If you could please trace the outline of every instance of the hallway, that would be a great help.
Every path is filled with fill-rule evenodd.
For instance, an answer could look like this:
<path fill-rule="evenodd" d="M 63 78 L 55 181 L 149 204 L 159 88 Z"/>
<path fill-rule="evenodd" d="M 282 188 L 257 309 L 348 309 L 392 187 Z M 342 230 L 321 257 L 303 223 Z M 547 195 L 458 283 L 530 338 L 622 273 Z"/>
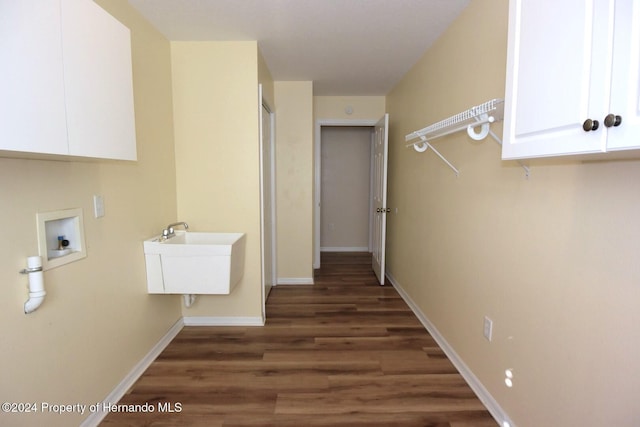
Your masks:
<path fill-rule="evenodd" d="M 392 286 L 378 286 L 371 268 L 371 255 L 367 253 L 322 253 L 322 269 L 316 270 L 314 286 L 279 286 L 272 289 L 267 305 L 267 324 L 263 327 L 185 327 L 122 399 L 120 405 L 151 403 L 157 409 L 152 413 L 110 413 L 103 422 L 104 426 L 132 426 L 151 425 L 174 426 L 380 426 L 495 427 L 496 423 Z M 158 412 L 158 402 L 180 405 L 180 413 Z"/>

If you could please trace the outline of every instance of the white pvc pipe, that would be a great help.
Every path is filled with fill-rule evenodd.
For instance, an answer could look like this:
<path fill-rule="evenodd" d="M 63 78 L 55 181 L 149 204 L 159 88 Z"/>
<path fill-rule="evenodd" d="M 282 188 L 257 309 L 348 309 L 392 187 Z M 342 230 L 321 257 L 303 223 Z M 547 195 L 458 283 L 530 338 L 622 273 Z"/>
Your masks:
<path fill-rule="evenodd" d="M 28 274 L 29 286 L 29 298 L 24 305 L 24 310 L 25 314 L 33 313 L 43 302 L 47 292 L 44 289 L 44 285 L 42 267 L 42 260 L 40 256 L 32 256 L 27 258 L 27 268 L 25 272 Z"/>

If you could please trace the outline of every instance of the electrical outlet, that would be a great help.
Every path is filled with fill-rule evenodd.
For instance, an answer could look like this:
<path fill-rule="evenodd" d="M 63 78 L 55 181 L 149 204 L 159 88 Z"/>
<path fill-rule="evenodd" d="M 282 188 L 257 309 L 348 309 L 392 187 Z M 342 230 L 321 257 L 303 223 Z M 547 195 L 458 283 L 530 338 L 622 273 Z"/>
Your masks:
<path fill-rule="evenodd" d="M 491 319 L 485 315 L 484 319 L 484 323 L 483 332 L 484 337 L 490 342 L 492 341 L 492 333 L 493 323 Z"/>

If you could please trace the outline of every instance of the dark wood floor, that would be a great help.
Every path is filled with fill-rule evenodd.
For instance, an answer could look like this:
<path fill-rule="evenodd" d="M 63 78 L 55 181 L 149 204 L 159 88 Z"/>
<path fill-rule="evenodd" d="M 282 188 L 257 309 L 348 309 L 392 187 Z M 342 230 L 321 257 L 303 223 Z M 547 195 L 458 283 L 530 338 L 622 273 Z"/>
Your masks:
<path fill-rule="evenodd" d="M 103 422 L 103 426 L 262 426 L 285 427 L 328 426 L 368 426 L 495 427 L 497 424 L 392 286 L 379 286 L 371 270 L 369 254 L 345 254 L 323 253 L 322 269 L 316 272 L 315 286 L 280 286 L 273 289 L 267 303 L 267 324 L 263 327 L 185 327 L 118 404 L 151 404 L 156 410 L 152 413 L 110 413 Z M 161 412 L 158 405 L 169 405 L 180 412 Z"/>

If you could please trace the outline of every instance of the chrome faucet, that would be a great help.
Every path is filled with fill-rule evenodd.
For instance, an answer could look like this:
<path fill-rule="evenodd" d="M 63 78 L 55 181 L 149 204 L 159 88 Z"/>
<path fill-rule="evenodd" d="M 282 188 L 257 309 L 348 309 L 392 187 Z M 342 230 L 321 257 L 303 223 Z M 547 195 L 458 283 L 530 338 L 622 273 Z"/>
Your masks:
<path fill-rule="evenodd" d="M 189 227 L 187 223 L 185 222 L 177 222 L 175 223 L 169 224 L 162 232 L 162 239 L 165 240 L 175 236 L 174 228 L 172 227 L 179 226 L 183 226 L 185 230 L 186 231 Z"/>

